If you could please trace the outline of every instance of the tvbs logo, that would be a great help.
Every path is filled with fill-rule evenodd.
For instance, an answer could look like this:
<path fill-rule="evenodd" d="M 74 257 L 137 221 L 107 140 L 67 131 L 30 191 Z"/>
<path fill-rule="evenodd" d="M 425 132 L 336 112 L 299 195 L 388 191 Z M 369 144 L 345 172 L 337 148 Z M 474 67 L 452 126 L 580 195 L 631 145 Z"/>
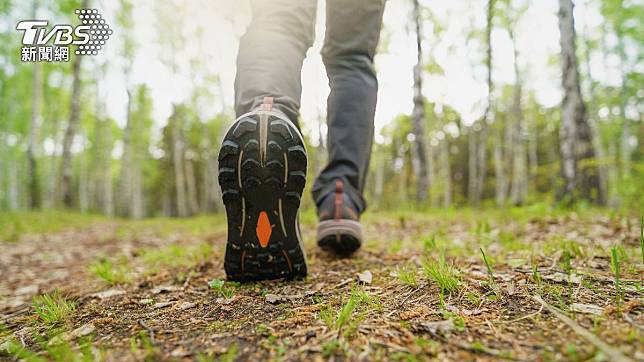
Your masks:
<path fill-rule="evenodd" d="M 21 55 L 21 60 L 26 62 L 41 61 L 57 62 L 69 60 L 69 45 L 77 46 L 75 55 L 97 55 L 99 51 L 113 33 L 112 29 L 106 23 L 97 9 L 79 9 L 74 10 L 81 23 L 76 26 L 65 24 L 55 24 L 51 30 L 46 30 L 49 22 L 45 20 L 26 20 L 18 23 L 16 29 L 23 32 Z"/>

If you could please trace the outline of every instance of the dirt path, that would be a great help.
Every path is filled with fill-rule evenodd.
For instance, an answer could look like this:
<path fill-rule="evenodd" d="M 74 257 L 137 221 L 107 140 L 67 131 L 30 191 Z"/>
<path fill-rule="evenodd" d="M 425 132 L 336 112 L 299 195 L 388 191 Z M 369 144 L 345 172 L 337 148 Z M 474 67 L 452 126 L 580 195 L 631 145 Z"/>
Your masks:
<path fill-rule="evenodd" d="M 493 214 L 453 212 L 442 215 L 399 214 L 373 215 L 366 219 L 367 243 L 352 259 L 336 259 L 317 249 L 312 243 L 314 224 L 308 221 L 303 227 L 311 277 L 294 283 L 269 282 L 240 285 L 223 283 L 222 255 L 225 243 L 224 220 L 218 217 L 187 221 L 98 222 L 83 228 L 45 235 L 29 235 L 16 242 L 0 242 L 0 315 L 5 331 L 0 333 L 0 359 L 17 355 L 66 359 L 84 353 L 106 360 L 182 359 L 325 360 L 421 360 L 435 358 L 442 360 L 582 360 L 594 357 L 616 360 L 622 354 L 635 360 L 644 360 L 644 301 L 642 291 L 642 265 L 636 220 L 603 216 L 597 213 L 532 216 L 525 212 L 507 217 Z M 52 293 L 56 289 L 76 307 L 64 318 L 48 325 L 35 313 L 30 301 L 35 294 Z M 615 350 L 605 350 L 578 334 L 568 322 L 547 310 L 551 305 Z M 620 267 L 620 299 L 610 266 L 610 247 L 616 244 Z M 484 249 L 491 270 L 485 264 L 479 248 Z M 534 298 L 539 295 L 547 304 L 546 308 Z M 63 354 L 57 346 L 68 346 Z"/>

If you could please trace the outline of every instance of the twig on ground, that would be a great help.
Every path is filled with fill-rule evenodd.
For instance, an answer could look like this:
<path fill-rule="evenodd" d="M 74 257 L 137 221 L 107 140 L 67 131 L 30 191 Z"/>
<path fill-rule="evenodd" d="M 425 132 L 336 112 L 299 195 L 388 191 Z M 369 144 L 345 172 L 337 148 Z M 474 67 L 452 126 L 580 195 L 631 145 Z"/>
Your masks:
<path fill-rule="evenodd" d="M 537 315 L 541 313 L 543 309 L 543 305 L 542 304 L 538 311 L 534 312 L 524 316 L 520 317 L 519 318 L 507 321 L 499 321 L 502 323 L 506 323 L 506 324 L 510 323 L 514 323 L 524 319 L 530 318 Z"/>
<path fill-rule="evenodd" d="M 571 328 L 576 333 L 594 345 L 606 354 L 609 358 L 609 360 L 620 362 L 631 362 L 632 360 L 617 349 L 604 342 L 592 333 L 568 317 L 558 309 L 545 301 L 539 296 L 534 295 L 530 298 L 539 303 L 555 316 Z"/>
<path fill-rule="evenodd" d="M 22 314 L 29 310 L 30 304 L 25 303 L 16 308 L 15 310 L 10 313 L 6 315 L 2 316 L 2 322 L 5 322 L 13 318 L 18 315 Z"/>

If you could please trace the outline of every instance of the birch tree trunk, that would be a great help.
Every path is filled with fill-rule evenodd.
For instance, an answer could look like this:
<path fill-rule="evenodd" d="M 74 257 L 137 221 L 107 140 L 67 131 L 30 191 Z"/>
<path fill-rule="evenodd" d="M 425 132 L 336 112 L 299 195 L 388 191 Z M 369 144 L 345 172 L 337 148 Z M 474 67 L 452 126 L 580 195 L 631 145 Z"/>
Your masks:
<path fill-rule="evenodd" d="M 72 68 L 73 77 L 69 123 L 66 130 L 63 141 L 63 148 L 61 166 L 61 173 L 60 194 L 65 207 L 70 208 L 73 206 L 74 197 L 72 187 L 72 159 L 71 148 L 79 126 L 80 114 L 80 106 L 81 84 L 80 73 L 83 56 L 74 56 Z M 88 0 L 84 0 L 82 4 L 82 8 L 88 8 Z"/>
<path fill-rule="evenodd" d="M 184 159 L 185 171 L 186 188 L 187 194 L 187 198 L 189 209 L 189 215 L 196 215 L 199 211 L 199 204 L 197 199 L 197 195 L 196 176 L 194 170 L 193 161 L 193 157 L 187 157 Z"/>
<path fill-rule="evenodd" d="M 181 136 L 181 115 L 177 106 L 175 105 L 173 114 L 170 119 L 171 125 L 172 154 L 176 197 L 177 215 L 180 217 L 184 217 L 188 215 L 186 199 L 184 171 L 183 160 L 184 162 L 184 151 Z"/>
<path fill-rule="evenodd" d="M 416 200 L 420 205 L 428 200 L 429 182 L 426 155 L 425 133 L 424 126 L 425 118 L 424 99 L 422 93 L 422 29 L 419 0 L 413 0 L 413 14 L 415 23 L 417 54 L 417 63 L 414 68 L 414 94 L 413 101 L 414 105 L 412 119 L 412 131 L 414 135 L 414 155 L 416 167 L 416 179 L 417 183 L 416 194 Z"/>
<path fill-rule="evenodd" d="M 87 146 L 87 141 L 85 135 L 81 133 L 82 144 L 83 150 L 80 156 L 79 175 L 79 198 L 78 196 L 79 204 L 79 209 L 81 213 L 87 213 L 89 206 L 89 184 L 89 180 L 88 159 L 87 161 L 88 156 L 86 152 Z"/>
<path fill-rule="evenodd" d="M 32 99 L 32 106 L 30 120 L 30 125 L 28 138 L 27 153 L 29 201 L 29 207 L 32 209 L 39 209 L 41 206 L 41 200 L 40 181 L 38 175 L 38 171 L 35 151 L 37 140 L 37 135 L 40 119 L 42 92 L 42 65 L 38 62 L 33 62 Z"/>
<path fill-rule="evenodd" d="M 132 109 L 133 95 L 131 89 L 127 89 L 126 124 L 123 134 L 123 154 L 121 159 L 120 188 L 118 204 L 119 214 L 130 217 L 133 217 L 133 180 L 134 167 L 133 162 L 133 149 L 132 140 L 133 124 Z"/>
<path fill-rule="evenodd" d="M 505 203 L 508 186 L 508 180 L 506 172 L 506 159 L 505 155 L 507 154 L 511 160 L 511 153 L 504 152 L 504 145 L 508 145 L 511 141 L 508 136 L 508 132 L 506 132 L 505 140 L 502 136 L 502 131 L 500 125 L 497 124 L 495 129 L 496 131 L 496 140 L 493 147 L 494 168 L 495 172 L 495 185 L 496 197 L 495 197 L 497 205 L 501 205 Z M 512 125 L 506 125 L 505 129 L 510 129 Z"/>
<path fill-rule="evenodd" d="M 481 130 L 479 136 L 479 142 L 477 148 L 477 183 L 473 200 L 474 204 L 479 205 L 484 191 L 487 172 L 487 141 L 489 125 L 492 113 L 493 97 L 492 66 L 492 52 L 491 33 L 493 24 L 494 10 L 494 0 L 488 0 L 487 9 L 486 34 L 486 46 L 487 44 L 485 64 L 487 72 L 487 83 L 488 91 L 486 108 L 481 123 Z"/>
<path fill-rule="evenodd" d="M 618 45 L 618 54 L 620 59 L 621 71 L 621 83 L 619 95 L 619 103 L 620 115 L 623 121 L 622 130 L 620 137 L 620 153 L 622 177 L 629 177 L 631 170 L 631 147 L 630 143 L 631 135 L 631 129 L 629 120 L 626 116 L 627 88 L 627 69 L 625 48 L 623 38 L 620 31 L 617 31 Z"/>
<path fill-rule="evenodd" d="M 597 198 L 598 180 L 597 173 L 593 166 L 588 161 L 594 157 L 590 128 L 586 120 L 586 111 L 580 89 L 579 73 L 575 51 L 575 36 L 572 0 L 559 0 L 559 20 L 561 51 L 562 77 L 562 83 L 564 94 L 562 105 L 562 123 L 560 128 L 562 173 L 564 180 L 563 194 L 559 195 L 561 200 L 565 197 L 570 201 L 574 201 L 579 197 L 595 202 Z"/>
<path fill-rule="evenodd" d="M 478 177 L 477 173 L 478 169 L 477 164 L 477 148 L 478 144 L 476 134 L 474 127 L 470 127 L 468 134 L 468 199 L 470 204 L 474 205 L 477 193 Z"/>
<path fill-rule="evenodd" d="M 526 147 L 523 136 L 524 121 L 522 107 L 522 91 L 523 87 L 522 78 L 518 62 L 518 50 L 514 30 L 511 28 L 509 32 L 513 46 L 515 82 L 515 87 L 513 97 L 512 117 L 513 119 L 510 130 L 512 135 L 511 148 L 510 153 L 512 157 L 512 181 L 510 195 L 511 200 L 514 205 L 519 205 L 523 204 L 527 195 L 527 162 Z"/>
<path fill-rule="evenodd" d="M 447 137 L 441 141 L 440 161 L 443 180 L 444 185 L 443 192 L 443 206 L 447 208 L 451 207 L 452 201 L 451 168 L 450 170 L 449 155 L 449 145 L 448 141 Z"/>
<path fill-rule="evenodd" d="M 587 40 L 584 47 L 585 51 L 585 70 L 588 81 L 588 92 L 590 103 L 588 107 L 589 111 L 588 122 L 590 127 L 593 147 L 597 156 L 599 189 L 599 202 L 604 205 L 607 202 L 609 193 L 608 190 L 608 168 L 606 162 L 606 151 L 601 139 L 601 135 L 599 131 L 596 116 L 597 112 L 596 111 L 597 96 L 594 84 L 594 79 L 591 72 L 590 61 L 590 45 Z"/>
<path fill-rule="evenodd" d="M 27 164 L 28 168 L 27 173 L 27 181 L 29 193 L 29 207 L 32 209 L 39 209 L 41 206 L 41 195 L 35 151 L 37 139 L 37 132 L 40 122 L 42 91 L 42 66 L 40 62 L 33 62 L 32 93 L 32 104 L 29 129 L 27 151 Z M 33 6 L 33 18 L 36 19 L 39 5 L 38 0 L 35 0 Z"/>

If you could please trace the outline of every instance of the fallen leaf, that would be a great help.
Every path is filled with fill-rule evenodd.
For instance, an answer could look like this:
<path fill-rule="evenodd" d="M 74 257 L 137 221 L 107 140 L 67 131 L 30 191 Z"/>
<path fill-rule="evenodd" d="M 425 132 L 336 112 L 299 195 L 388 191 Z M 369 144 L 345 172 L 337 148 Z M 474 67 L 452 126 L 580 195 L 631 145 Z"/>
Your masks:
<path fill-rule="evenodd" d="M 371 284 L 373 278 L 372 273 L 368 270 L 364 270 L 366 271 L 357 274 L 358 280 L 362 283 L 367 284 Z"/>
<path fill-rule="evenodd" d="M 140 299 L 138 303 L 143 305 L 147 305 L 152 304 L 154 303 L 153 299 L 147 298 L 143 299 Z"/>

